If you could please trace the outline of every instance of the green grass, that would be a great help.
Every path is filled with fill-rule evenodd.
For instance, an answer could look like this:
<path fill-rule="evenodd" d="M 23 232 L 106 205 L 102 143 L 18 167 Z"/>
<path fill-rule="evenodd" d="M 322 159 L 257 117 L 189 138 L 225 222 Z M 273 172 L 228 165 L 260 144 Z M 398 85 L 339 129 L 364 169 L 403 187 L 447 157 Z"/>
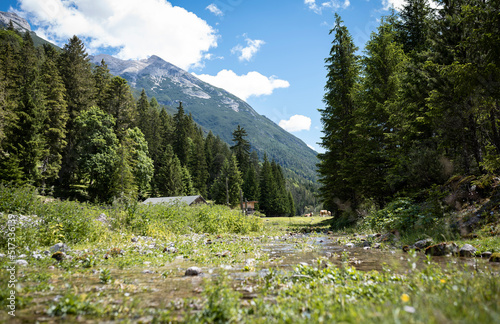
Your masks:
<path fill-rule="evenodd" d="M 0 208 L 3 220 L 10 214 L 29 216 L 16 231 L 18 254 L 26 253 L 29 267 L 17 267 L 16 316 L 20 321 L 33 322 L 40 318 L 52 317 L 56 321 L 96 320 L 101 321 L 144 321 L 202 323 L 489 323 L 500 322 L 500 285 L 498 281 L 499 266 L 474 267 L 440 266 L 427 261 L 424 266 L 417 266 L 417 253 L 408 253 L 406 266 L 386 265 L 383 271 L 361 271 L 349 266 L 357 255 L 353 252 L 336 252 L 336 263 L 320 258 L 313 265 L 299 264 L 291 268 L 278 268 L 281 257 L 271 257 L 262 248 L 274 242 L 285 242 L 301 254 L 312 252 L 308 238 L 328 236 L 340 245 L 350 242 L 362 243 L 360 237 L 331 231 L 333 218 L 311 217 L 293 217 L 269 218 L 247 217 L 222 206 L 145 206 L 140 204 L 128 205 L 100 206 L 47 199 L 28 187 L 13 189 L 0 186 Z M 481 251 L 500 252 L 500 239 L 489 226 L 476 237 L 467 239 L 453 237 L 460 246 L 468 242 Z M 33 251 L 42 251 L 58 241 L 66 242 L 71 248 L 66 259 L 59 262 L 49 257 L 39 260 L 30 257 Z M 183 278 L 185 269 L 193 265 L 200 266 L 205 274 L 205 279 Z M 385 244 L 404 244 L 429 235 L 422 231 L 415 233 L 408 232 L 401 234 L 401 242 Z M 8 282 L 10 274 L 5 269 L 10 265 L 4 257 L 0 262 L 0 282 Z M 0 299 L 4 300 L 11 294 L 7 285 L 0 286 Z M 107 223 L 97 220 L 104 212 Z M 267 275 L 256 275 L 262 269 L 268 270 Z M 450 239 L 446 233 L 441 233 L 442 240 Z M 9 320 L 2 312 L 0 321 Z M 350 234 L 362 228 L 349 229 Z"/>

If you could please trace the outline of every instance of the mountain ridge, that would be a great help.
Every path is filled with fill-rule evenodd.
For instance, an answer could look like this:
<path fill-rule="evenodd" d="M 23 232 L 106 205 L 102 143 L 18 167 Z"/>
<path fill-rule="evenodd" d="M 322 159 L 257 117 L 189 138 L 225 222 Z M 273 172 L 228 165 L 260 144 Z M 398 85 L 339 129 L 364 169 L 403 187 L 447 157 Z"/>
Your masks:
<path fill-rule="evenodd" d="M 175 113 L 178 103 L 182 102 L 186 112 L 191 113 L 194 120 L 206 131 L 210 130 L 228 143 L 232 143 L 232 132 L 239 125 L 247 131 L 250 144 L 262 158 L 264 154 L 286 168 L 309 180 L 313 180 L 317 178 L 316 172 L 317 154 L 301 140 L 288 132 L 266 117 L 257 113 L 249 104 L 225 90 L 206 83 L 190 73 L 154 55 L 142 60 L 124 60 L 105 54 L 101 54 L 94 56 L 90 56 L 91 63 L 100 64 L 101 60 L 105 61 L 111 74 L 123 77 L 128 81 L 137 95 L 143 88 L 149 98 L 154 97 L 172 113 Z"/>

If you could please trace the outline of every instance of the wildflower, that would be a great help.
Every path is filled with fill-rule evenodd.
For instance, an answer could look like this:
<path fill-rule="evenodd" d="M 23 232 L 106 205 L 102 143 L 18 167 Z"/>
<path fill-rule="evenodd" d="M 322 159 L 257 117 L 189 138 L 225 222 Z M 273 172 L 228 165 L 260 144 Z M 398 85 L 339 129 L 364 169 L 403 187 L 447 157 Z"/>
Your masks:
<path fill-rule="evenodd" d="M 446 284 L 446 280 L 445 279 L 441 279 L 440 282 L 444 284 L 445 282 Z"/>
<path fill-rule="evenodd" d="M 404 311 L 408 312 L 409 313 L 415 313 L 415 308 L 411 306 L 404 306 Z"/>
<path fill-rule="evenodd" d="M 407 303 L 410 299 L 409 295 L 405 294 L 402 294 L 400 298 L 401 298 L 402 301 L 406 303 L 406 301 Z"/>

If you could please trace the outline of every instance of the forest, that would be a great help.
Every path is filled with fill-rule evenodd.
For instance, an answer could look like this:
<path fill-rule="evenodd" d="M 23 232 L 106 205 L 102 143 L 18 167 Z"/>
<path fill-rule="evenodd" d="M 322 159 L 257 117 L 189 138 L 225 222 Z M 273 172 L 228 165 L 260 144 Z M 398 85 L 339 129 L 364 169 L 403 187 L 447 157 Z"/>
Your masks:
<path fill-rule="evenodd" d="M 137 201 L 148 197 L 193 195 L 198 194 L 219 204 L 237 207 L 240 203 L 240 190 L 244 199 L 259 201 L 260 211 L 269 216 L 292 216 L 297 213 L 292 192 L 298 193 L 297 188 L 288 189 L 281 166 L 265 157 L 261 162 L 250 146 L 245 129 L 239 126 L 233 132 L 233 146 L 229 145 L 210 132 L 206 133 L 183 108 L 179 101 L 176 113 L 172 115 L 153 98 L 147 98 L 144 89 L 137 99 L 133 97 L 131 88 L 125 79 L 111 75 L 104 61 L 99 65 L 91 64 L 82 41 L 76 35 L 61 49 L 47 44 L 36 47 L 29 33 L 21 34 L 11 26 L 5 30 L 0 30 L 0 180 L 14 186 L 29 184 L 37 188 L 41 194 L 66 199 L 108 204 L 114 201 Z"/>
<path fill-rule="evenodd" d="M 324 98 L 325 108 L 321 110 L 323 129 L 322 145 L 326 152 L 319 155 L 320 195 L 325 206 L 353 222 L 366 210 L 373 208 L 383 208 L 394 199 L 406 197 L 431 209 L 445 200 L 447 207 L 460 209 L 464 203 L 487 197 L 497 185 L 500 168 L 500 24 L 499 1 L 466 0 L 430 2 L 426 0 L 408 0 L 400 12 L 395 12 L 383 18 L 361 52 L 355 45 L 351 34 L 339 15 L 331 32 L 333 40 L 330 54 L 325 61 L 328 72 Z"/>

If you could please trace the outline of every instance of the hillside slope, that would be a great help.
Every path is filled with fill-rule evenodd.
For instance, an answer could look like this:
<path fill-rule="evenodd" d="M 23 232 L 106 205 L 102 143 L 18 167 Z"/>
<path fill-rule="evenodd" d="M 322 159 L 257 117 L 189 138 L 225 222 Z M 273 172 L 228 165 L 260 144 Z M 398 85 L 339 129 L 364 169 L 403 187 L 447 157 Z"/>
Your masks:
<path fill-rule="evenodd" d="M 171 112 L 175 112 L 178 102 L 182 101 L 186 112 L 191 113 L 194 120 L 206 130 L 210 130 L 228 143 L 232 143 L 232 133 L 239 123 L 247 132 L 250 144 L 261 157 L 266 153 L 269 159 L 274 159 L 281 165 L 296 174 L 309 180 L 316 180 L 316 166 L 317 160 L 316 153 L 301 140 L 286 131 L 264 116 L 258 114 L 252 107 L 242 100 L 226 91 L 204 82 L 187 72 L 165 61 L 156 55 L 143 60 L 121 60 L 108 55 L 98 55 L 90 58 L 93 63 L 98 64 L 104 59 L 111 73 L 122 77 L 129 81 L 135 91 L 140 91 L 144 88 L 149 97 L 155 97 L 159 103 L 166 106 Z"/>

